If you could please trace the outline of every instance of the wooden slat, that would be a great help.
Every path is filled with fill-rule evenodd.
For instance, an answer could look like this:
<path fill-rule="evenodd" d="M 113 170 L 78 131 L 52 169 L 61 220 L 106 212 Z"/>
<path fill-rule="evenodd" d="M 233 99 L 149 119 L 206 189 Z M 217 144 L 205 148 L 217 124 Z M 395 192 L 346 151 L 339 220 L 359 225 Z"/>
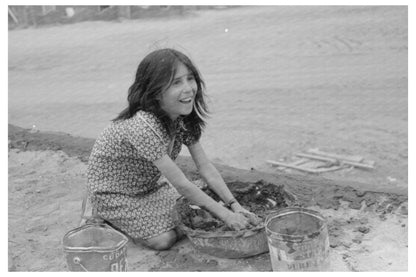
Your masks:
<path fill-rule="evenodd" d="M 296 161 L 295 161 L 292 163 L 290 164 L 295 165 L 300 165 L 310 161 L 309 159 L 303 158 L 304 159 L 300 159 Z"/>
<path fill-rule="evenodd" d="M 338 159 L 341 165 L 348 165 L 360 168 L 370 169 L 374 169 L 374 162 L 370 163 L 363 163 L 364 158 L 363 158 L 359 156 L 346 156 L 328 153 L 317 150 L 312 149 L 307 151 L 310 152 L 314 153 L 314 157 L 322 156 L 321 157 L 322 159 L 327 158 L 333 158 Z M 360 161 L 362 162 L 358 162 L 358 160 Z"/>
<path fill-rule="evenodd" d="M 330 162 L 335 163 L 339 162 L 338 161 L 337 159 L 333 158 L 320 156 L 316 155 L 301 153 L 297 153 L 296 156 L 308 158 L 317 160 Z"/>
<path fill-rule="evenodd" d="M 358 163 L 362 162 L 364 159 L 364 158 L 360 156 L 344 155 L 335 154 L 322 151 L 315 149 L 311 149 L 307 152 L 317 155 L 332 158 L 340 160 L 353 162 Z"/>
<path fill-rule="evenodd" d="M 324 168 L 316 169 L 306 168 L 299 166 L 291 164 L 284 163 L 270 160 L 265 161 L 270 164 L 284 167 L 289 168 L 291 168 L 306 172 L 311 173 L 320 173 L 324 172 L 337 170 L 342 168 L 342 166 L 336 166 L 328 168 Z"/>
<path fill-rule="evenodd" d="M 370 169 L 374 169 L 374 166 L 370 164 L 359 163 L 348 161 L 341 161 L 341 164 L 351 165 L 352 166 L 361 168 Z"/>

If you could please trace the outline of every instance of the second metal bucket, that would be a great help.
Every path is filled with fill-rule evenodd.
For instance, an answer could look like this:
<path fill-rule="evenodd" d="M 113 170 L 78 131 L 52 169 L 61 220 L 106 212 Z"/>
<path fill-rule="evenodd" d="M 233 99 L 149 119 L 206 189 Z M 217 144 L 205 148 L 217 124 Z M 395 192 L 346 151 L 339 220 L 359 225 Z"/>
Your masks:
<path fill-rule="evenodd" d="M 329 240 L 327 227 L 325 219 L 317 212 L 309 209 L 299 208 L 284 208 L 268 216 L 265 222 L 271 261 L 273 271 L 329 271 Z"/>

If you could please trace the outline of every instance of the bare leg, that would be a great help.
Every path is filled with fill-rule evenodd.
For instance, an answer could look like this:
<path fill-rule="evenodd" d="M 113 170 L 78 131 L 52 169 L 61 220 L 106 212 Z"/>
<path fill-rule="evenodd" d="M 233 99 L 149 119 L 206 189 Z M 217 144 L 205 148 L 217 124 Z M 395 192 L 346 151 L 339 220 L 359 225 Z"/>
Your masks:
<path fill-rule="evenodd" d="M 136 243 L 138 242 L 143 244 L 152 249 L 157 250 L 167 250 L 172 247 L 177 240 L 176 230 L 170 230 L 170 231 L 163 233 L 160 235 L 151 238 L 146 240 L 138 239 L 134 239 L 135 244 Z"/>

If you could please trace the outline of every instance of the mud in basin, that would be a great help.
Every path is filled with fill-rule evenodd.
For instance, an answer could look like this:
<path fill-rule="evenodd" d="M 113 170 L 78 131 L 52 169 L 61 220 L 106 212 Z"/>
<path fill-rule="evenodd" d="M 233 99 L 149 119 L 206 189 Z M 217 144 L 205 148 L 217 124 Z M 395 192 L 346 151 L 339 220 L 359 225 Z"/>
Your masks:
<path fill-rule="evenodd" d="M 226 226 L 223 221 L 217 218 L 208 211 L 195 205 L 185 198 L 181 198 L 177 201 L 176 208 L 175 218 L 179 227 L 184 232 L 195 247 L 202 252 L 221 258 L 239 258 L 248 257 L 268 252 L 268 248 L 267 239 L 264 228 L 264 221 L 267 215 L 278 209 L 290 206 L 295 203 L 295 199 L 291 194 L 284 190 L 284 186 L 277 185 L 260 180 L 256 183 L 236 182 L 229 182 L 227 185 L 235 197 L 242 206 L 248 210 L 254 213 L 263 219 L 263 223 L 257 226 L 253 226 L 245 230 L 235 231 Z M 213 191 L 208 188 L 202 189 L 216 201 L 222 203 L 220 199 Z"/>

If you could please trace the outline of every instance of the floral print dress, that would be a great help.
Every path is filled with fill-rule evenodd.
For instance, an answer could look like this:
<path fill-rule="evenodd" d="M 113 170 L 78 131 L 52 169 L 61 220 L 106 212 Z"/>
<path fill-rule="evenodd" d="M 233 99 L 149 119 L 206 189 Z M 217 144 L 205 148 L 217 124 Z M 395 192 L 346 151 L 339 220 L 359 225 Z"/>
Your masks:
<path fill-rule="evenodd" d="M 152 112 L 138 111 L 135 116 L 129 119 L 112 122 L 97 139 L 94 145 L 89 159 L 87 176 L 88 180 L 88 195 L 94 212 L 115 227 L 134 239 L 148 239 L 168 231 L 175 227 L 171 217 L 171 212 L 179 194 L 168 182 L 162 181 L 161 174 L 153 162 L 168 154 L 174 161 L 177 157 L 183 144 L 189 146 L 195 143 L 200 137 L 200 133 L 192 133 L 183 128 L 179 118 L 176 123 L 176 133 L 173 145 L 169 146 L 172 141 L 162 123 Z"/>

